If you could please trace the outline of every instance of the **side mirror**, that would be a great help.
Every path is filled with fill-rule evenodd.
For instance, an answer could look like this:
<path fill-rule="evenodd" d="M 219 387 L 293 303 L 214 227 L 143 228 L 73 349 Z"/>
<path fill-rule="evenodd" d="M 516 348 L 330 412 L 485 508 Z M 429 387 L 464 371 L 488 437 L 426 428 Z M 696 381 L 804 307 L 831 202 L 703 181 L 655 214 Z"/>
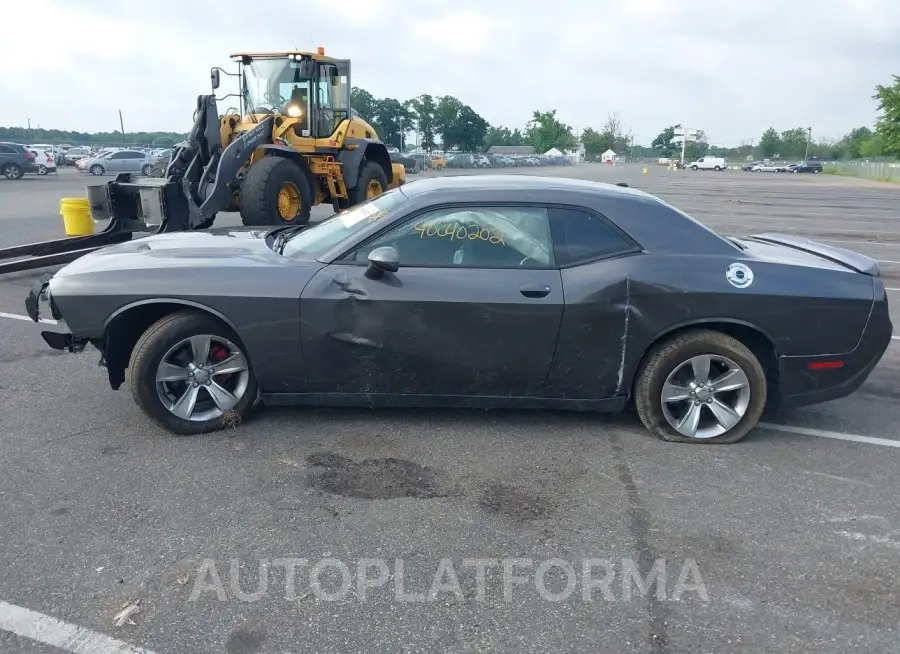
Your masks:
<path fill-rule="evenodd" d="M 366 272 L 366 276 L 373 279 L 377 279 L 386 272 L 397 272 L 399 268 L 399 256 L 397 250 L 389 246 L 374 249 L 368 256 L 369 267 Z"/>
<path fill-rule="evenodd" d="M 213 68 L 211 71 L 211 85 L 213 90 L 219 89 L 220 84 L 220 72 L 218 68 Z"/>

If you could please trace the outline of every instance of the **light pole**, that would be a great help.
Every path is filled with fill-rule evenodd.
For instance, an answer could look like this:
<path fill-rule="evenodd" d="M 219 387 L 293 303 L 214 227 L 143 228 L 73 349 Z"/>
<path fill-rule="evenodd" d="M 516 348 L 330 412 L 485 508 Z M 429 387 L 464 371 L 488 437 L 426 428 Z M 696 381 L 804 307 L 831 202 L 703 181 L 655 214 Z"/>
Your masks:
<path fill-rule="evenodd" d="M 811 127 L 807 127 L 808 133 L 808 137 L 806 143 L 806 149 L 804 159 L 804 161 L 808 160 L 808 156 L 809 146 L 811 139 Z"/>

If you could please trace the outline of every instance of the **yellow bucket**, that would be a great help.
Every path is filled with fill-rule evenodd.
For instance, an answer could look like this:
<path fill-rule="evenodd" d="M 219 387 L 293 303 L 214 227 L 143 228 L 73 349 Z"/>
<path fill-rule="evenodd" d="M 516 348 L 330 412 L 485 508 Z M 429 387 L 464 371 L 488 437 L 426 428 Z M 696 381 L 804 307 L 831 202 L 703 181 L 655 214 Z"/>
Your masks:
<path fill-rule="evenodd" d="M 94 222 L 90 212 L 89 202 L 87 198 L 62 198 L 60 205 L 66 235 L 71 237 L 78 236 L 86 236 L 94 233 Z"/>

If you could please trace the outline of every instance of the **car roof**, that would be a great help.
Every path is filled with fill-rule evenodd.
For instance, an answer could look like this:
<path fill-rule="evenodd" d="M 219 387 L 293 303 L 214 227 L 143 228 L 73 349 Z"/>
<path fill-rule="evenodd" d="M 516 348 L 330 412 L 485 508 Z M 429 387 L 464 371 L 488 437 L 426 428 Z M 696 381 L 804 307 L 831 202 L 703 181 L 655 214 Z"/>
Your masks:
<path fill-rule="evenodd" d="M 641 190 L 607 183 L 560 177 L 549 177 L 534 175 L 515 175 L 487 174 L 485 175 L 464 175 L 423 179 L 402 186 L 403 192 L 411 198 L 420 195 L 436 192 L 477 191 L 523 191 L 536 190 L 577 192 L 611 196 L 618 198 L 637 198 L 658 200 L 658 198 Z"/>

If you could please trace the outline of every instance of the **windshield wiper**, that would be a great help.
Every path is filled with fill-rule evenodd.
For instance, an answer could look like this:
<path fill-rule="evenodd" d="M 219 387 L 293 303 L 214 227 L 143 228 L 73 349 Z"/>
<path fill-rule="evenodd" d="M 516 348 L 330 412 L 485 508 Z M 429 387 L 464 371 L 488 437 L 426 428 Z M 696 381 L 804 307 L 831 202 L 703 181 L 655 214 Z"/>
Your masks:
<path fill-rule="evenodd" d="M 272 248 L 277 254 L 282 254 L 285 246 L 292 236 L 310 226 L 309 224 L 305 224 L 301 225 L 296 225 L 285 228 L 277 234 L 273 243 Z"/>

